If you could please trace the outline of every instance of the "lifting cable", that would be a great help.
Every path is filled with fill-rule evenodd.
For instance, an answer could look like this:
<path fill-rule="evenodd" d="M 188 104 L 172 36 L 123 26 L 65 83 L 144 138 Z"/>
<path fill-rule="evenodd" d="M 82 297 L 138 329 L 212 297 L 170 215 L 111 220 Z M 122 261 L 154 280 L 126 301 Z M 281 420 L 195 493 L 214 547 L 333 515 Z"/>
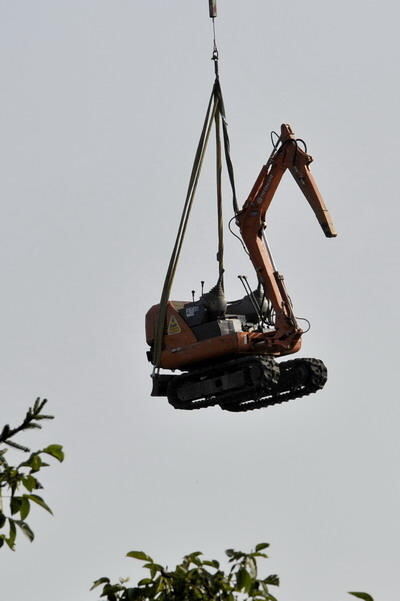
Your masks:
<path fill-rule="evenodd" d="M 153 354 L 154 373 L 159 371 L 163 337 L 166 326 L 167 305 L 191 211 L 204 158 L 213 124 L 215 128 L 216 140 L 217 205 L 218 233 L 218 247 L 217 258 L 219 265 L 219 275 L 221 283 L 224 269 L 223 262 L 224 247 L 223 240 L 222 197 L 222 159 L 221 126 L 222 130 L 223 146 L 227 170 L 232 191 L 233 208 L 235 215 L 239 212 L 236 194 L 233 165 L 230 155 L 230 145 L 221 86 L 219 79 L 218 62 L 219 58 L 215 34 L 216 0 L 209 0 L 210 14 L 213 24 L 213 50 L 212 59 L 214 63 L 215 78 L 194 160 L 182 213 L 175 242 L 169 263 L 160 299 L 158 316 L 155 328 Z"/>

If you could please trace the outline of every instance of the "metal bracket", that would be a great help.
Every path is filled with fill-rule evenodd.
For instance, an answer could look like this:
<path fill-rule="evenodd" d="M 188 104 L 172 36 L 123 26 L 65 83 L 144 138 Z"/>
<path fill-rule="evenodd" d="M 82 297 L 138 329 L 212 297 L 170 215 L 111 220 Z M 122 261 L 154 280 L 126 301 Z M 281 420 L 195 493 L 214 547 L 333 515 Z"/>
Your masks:
<path fill-rule="evenodd" d="M 216 18 L 217 16 L 217 0 L 209 0 L 209 10 L 210 18 Z"/>

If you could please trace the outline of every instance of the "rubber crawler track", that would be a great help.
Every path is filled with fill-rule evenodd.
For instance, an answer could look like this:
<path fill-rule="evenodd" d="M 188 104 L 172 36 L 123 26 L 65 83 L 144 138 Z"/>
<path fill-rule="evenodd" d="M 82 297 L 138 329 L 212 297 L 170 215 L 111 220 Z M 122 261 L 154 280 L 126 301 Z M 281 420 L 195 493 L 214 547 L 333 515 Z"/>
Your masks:
<path fill-rule="evenodd" d="M 286 402 L 312 394 L 323 388 L 327 380 L 327 368 L 321 360 L 308 358 L 306 359 L 297 359 L 280 363 L 283 385 L 279 381 L 277 389 L 272 392 L 272 394 L 261 398 L 227 405 L 221 405 L 221 408 L 228 411 L 241 412 L 264 408 L 274 405 Z M 293 372 L 299 369 L 303 372 L 296 382 L 292 382 L 293 387 L 288 390 L 284 390 L 285 386 L 284 383 L 287 373 L 293 376 Z M 308 371 L 308 375 L 304 373 L 304 369 Z M 292 377 L 292 381 L 297 379 Z"/>
<path fill-rule="evenodd" d="M 234 360 L 224 365 L 224 370 L 229 372 L 231 367 L 233 371 L 246 368 L 246 362 L 250 364 L 255 361 L 262 361 L 267 375 L 267 385 L 264 381 L 263 386 L 251 386 L 236 392 L 227 392 L 201 399 L 186 401 L 178 400 L 176 394 L 168 393 L 168 400 L 176 409 L 185 410 L 192 410 L 210 407 L 218 405 L 224 410 L 235 412 L 244 412 L 279 404 L 314 393 L 323 388 L 327 380 L 327 370 L 322 360 L 307 358 L 297 359 L 276 363 L 272 357 L 251 357 L 240 361 Z M 178 376 L 173 388 L 178 389 L 178 382 L 189 382 L 204 375 L 214 377 L 220 372 L 220 367 L 216 366 L 213 370 L 206 369 Z"/>

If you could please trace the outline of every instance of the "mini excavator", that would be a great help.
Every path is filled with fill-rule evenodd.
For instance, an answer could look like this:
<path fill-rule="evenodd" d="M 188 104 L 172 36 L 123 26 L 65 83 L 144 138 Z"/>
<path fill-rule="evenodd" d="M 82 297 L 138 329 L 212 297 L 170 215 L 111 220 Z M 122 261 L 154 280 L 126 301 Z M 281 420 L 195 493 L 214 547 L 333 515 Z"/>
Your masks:
<path fill-rule="evenodd" d="M 243 277 L 246 294 L 241 300 L 226 302 L 221 274 L 216 285 L 196 301 L 166 301 L 162 326 L 159 357 L 155 357 L 154 349 L 161 304 L 151 307 L 146 316 L 146 338 L 149 346 L 148 359 L 154 364 L 152 396 L 164 396 L 175 409 L 195 409 L 217 405 L 225 410 L 237 412 L 266 407 L 313 393 L 323 388 L 327 379 L 327 370 L 322 360 L 311 358 L 298 358 L 281 361 L 276 359 L 299 352 L 303 332 L 294 314 L 292 303 L 285 286 L 283 276 L 277 271 L 265 235 L 265 216 L 284 172 L 289 170 L 309 203 L 326 237 L 336 237 L 336 232 L 329 213 L 309 168 L 312 159 L 288 124 L 282 124 L 280 135 L 267 162 L 263 167 L 242 209 L 236 212 L 234 218 L 258 279 L 258 286 L 254 291 Z M 170 372 L 160 374 L 160 368 Z"/>

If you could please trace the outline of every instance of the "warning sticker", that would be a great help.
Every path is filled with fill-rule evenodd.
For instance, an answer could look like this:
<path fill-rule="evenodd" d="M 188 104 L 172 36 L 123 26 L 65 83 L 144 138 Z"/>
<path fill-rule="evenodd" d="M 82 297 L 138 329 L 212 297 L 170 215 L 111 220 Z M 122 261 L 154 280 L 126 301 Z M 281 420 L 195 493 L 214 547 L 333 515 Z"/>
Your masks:
<path fill-rule="evenodd" d="M 177 334 L 181 332 L 181 329 L 176 318 L 173 316 L 171 316 L 169 321 L 168 328 L 168 335 L 170 335 Z"/>

